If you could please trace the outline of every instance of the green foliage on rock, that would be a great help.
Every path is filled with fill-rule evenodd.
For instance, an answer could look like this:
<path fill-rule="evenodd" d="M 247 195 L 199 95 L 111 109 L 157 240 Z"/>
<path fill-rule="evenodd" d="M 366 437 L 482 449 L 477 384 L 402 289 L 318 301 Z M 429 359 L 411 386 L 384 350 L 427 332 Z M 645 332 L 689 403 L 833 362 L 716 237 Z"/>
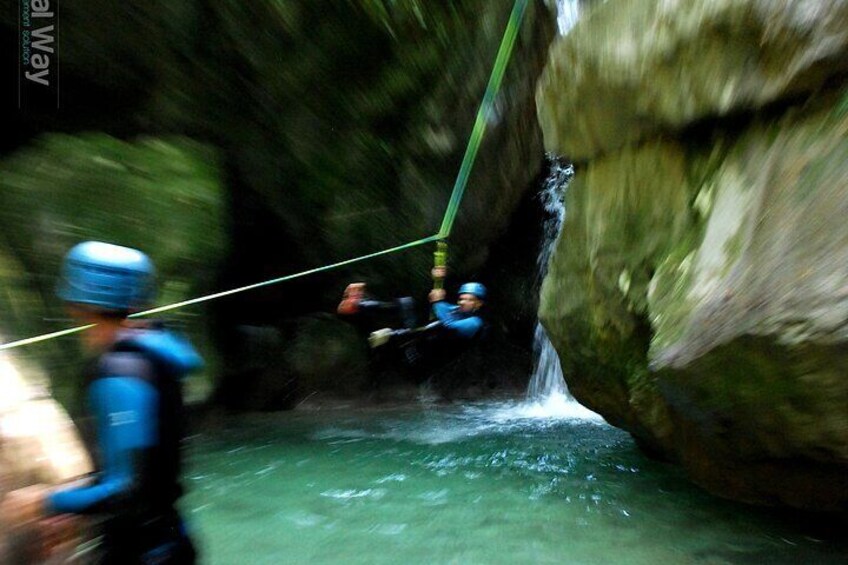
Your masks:
<path fill-rule="evenodd" d="M 647 371 L 649 290 L 656 266 L 685 240 L 694 223 L 689 208 L 691 198 L 686 171 L 685 155 L 680 146 L 670 142 L 659 142 L 594 161 L 578 172 L 566 198 L 566 221 L 542 289 L 540 315 L 560 353 L 572 392 L 589 406 L 621 425 L 648 429 L 668 424 L 657 420 L 663 418 L 649 410 L 631 410 L 631 405 L 651 404 L 636 397 L 656 396 L 655 387 Z M 625 375 L 630 382 L 617 383 Z M 651 434 L 641 434 L 646 440 Z"/>
<path fill-rule="evenodd" d="M 148 253 L 156 265 L 160 283 L 159 304 L 182 300 L 212 289 L 219 258 L 226 249 L 222 192 L 215 150 L 184 138 L 142 138 L 129 143 L 97 132 L 75 136 L 59 134 L 47 135 L 0 161 L 0 207 L 2 218 L 0 229 L 4 248 L 2 273 L 4 338 L 13 339 L 66 328 L 70 323 L 54 293 L 62 257 L 73 244 L 92 239 L 138 248 Z M 38 357 L 49 351 L 50 369 L 66 375 L 73 372 L 71 338 L 29 347 L 19 353 Z M 171 317 L 188 324 L 197 314 L 187 310 Z M 191 330 L 203 334 L 203 327 L 192 323 Z"/>

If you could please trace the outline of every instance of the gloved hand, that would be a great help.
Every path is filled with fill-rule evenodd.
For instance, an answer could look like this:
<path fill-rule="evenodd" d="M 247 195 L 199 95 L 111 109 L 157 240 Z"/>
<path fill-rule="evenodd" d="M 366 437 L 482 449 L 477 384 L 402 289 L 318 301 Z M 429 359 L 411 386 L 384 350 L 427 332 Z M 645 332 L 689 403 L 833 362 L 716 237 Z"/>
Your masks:
<path fill-rule="evenodd" d="M 46 485 L 34 485 L 6 493 L 0 502 L 0 518 L 3 523 L 3 530 L 11 536 L 14 559 L 24 562 L 43 563 L 55 558 L 59 562 L 65 562 L 65 558 L 75 550 L 81 531 L 80 518 L 72 515 L 45 515 L 45 500 L 50 490 Z"/>
<path fill-rule="evenodd" d="M 343 298 L 337 308 L 337 313 L 341 315 L 352 315 L 357 313 L 359 309 L 359 304 L 365 295 L 366 283 L 351 283 L 346 288 L 343 295 Z"/>
<path fill-rule="evenodd" d="M 443 289 L 432 289 L 430 292 L 428 297 L 430 302 L 438 302 L 444 300 L 447 292 Z"/>
<path fill-rule="evenodd" d="M 8 492 L 0 502 L 0 515 L 7 528 L 26 527 L 44 516 L 44 502 L 49 489 L 44 485 L 33 485 Z"/>
<path fill-rule="evenodd" d="M 404 328 L 398 329 L 386 328 L 382 328 L 371 333 L 368 339 L 370 348 L 375 348 L 384 345 L 393 339 L 413 333 L 413 330 Z"/>
<path fill-rule="evenodd" d="M 393 334 L 393 330 L 390 328 L 382 328 L 384 329 L 377 330 L 371 333 L 368 339 L 369 345 L 372 348 L 376 348 L 381 346 L 387 343 L 391 338 Z"/>

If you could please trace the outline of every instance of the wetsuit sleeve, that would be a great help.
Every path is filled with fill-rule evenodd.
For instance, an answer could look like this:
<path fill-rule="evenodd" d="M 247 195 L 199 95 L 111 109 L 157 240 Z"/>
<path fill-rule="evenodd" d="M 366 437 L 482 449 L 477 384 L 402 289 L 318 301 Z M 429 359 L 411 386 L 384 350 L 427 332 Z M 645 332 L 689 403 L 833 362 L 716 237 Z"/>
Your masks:
<path fill-rule="evenodd" d="M 435 315 L 437 319 L 444 323 L 451 319 L 453 311 L 456 307 L 448 304 L 444 301 L 439 301 L 432 304 L 432 310 Z"/>
<path fill-rule="evenodd" d="M 442 323 L 444 328 L 450 331 L 459 337 L 464 338 L 473 338 L 481 328 L 483 324 L 482 319 L 478 316 L 472 316 L 465 318 L 459 318 L 456 314 L 457 307 L 450 305 L 443 301 L 440 301 L 433 304 L 432 308 L 435 315 Z"/>
<path fill-rule="evenodd" d="M 48 498 L 47 505 L 50 510 L 61 513 L 89 513 L 101 511 L 104 507 L 128 494 L 135 485 L 140 451 L 154 444 L 156 438 L 155 421 L 156 391 L 150 384 L 138 378 L 118 377 L 109 377 L 96 380 L 90 387 L 89 393 L 91 408 L 96 420 L 102 468 L 98 481 L 93 485 L 57 491 Z"/>

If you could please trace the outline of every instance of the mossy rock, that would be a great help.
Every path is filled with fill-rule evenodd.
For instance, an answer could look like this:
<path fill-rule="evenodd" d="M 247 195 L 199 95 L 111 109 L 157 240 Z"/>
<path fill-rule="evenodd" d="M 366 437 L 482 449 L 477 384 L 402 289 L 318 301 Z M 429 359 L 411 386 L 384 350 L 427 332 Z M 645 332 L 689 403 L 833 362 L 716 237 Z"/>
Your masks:
<path fill-rule="evenodd" d="M 206 293 L 213 288 L 220 258 L 225 250 L 223 200 L 215 150 L 184 138 L 145 138 L 127 142 L 103 134 L 93 133 L 75 136 L 61 134 L 47 135 L 1 161 L 0 204 L 4 249 L 0 257 L 0 274 L 5 292 L 0 297 L 4 334 L 11 340 L 66 328 L 72 323 L 54 293 L 62 258 L 69 248 L 80 241 L 95 239 L 142 249 L 152 258 L 157 268 L 160 287 L 158 304 L 172 303 Z M 20 354 L 50 371 L 58 397 L 67 403 L 74 397 L 76 379 L 69 377 L 79 371 L 79 356 L 73 336 L 20 348 Z M 213 368 L 215 364 L 206 325 L 197 323 L 198 314 L 204 312 L 203 306 L 172 313 L 167 318 L 193 335 Z M 203 385 L 192 380 L 192 395 L 202 394 Z"/>
<path fill-rule="evenodd" d="M 720 494 L 752 502 L 834 510 L 846 509 L 845 471 L 848 467 L 848 387 L 845 378 L 844 344 L 848 341 L 848 223 L 848 117 L 839 110 L 838 95 L 827 95 L 776 120 L 757 120 L 737 137 L 717 128 L 711 148 L 701 148 L 692 140 L 651 142 L 590 161 L 569 190 L 567 222 L 544 284 L 540 314 L 561 357 L 566 378 L 577 399 L 628 430 L 650 451 L 683 464 L 695 481 Z"/>
<path fill-rule="evenodd" d="M 553 46 L 536 98 L 547 149 L 581 161 L 668 132 L 676 133 L 698 121 L 751 113 L 765 106 L 807 97 L 848 69 L 848 1 L 828 0 L 811 4 L 789 0 L 691 0 L 684 2 L 659 2 L 652 0 L 613 0 L 595 5 L 566 37 Z"/>

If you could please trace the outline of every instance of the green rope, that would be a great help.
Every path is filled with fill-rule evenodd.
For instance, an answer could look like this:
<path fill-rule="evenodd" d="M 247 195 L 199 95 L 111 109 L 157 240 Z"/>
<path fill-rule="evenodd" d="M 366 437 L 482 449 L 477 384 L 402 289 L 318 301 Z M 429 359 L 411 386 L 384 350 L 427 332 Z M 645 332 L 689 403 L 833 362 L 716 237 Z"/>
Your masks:
<path fill-rule="evenodd" d="M 527 4 L 527 0 L 516 0 L 509 19 L 481 105 L 478 111 L 476 119 L 439 233 L 422 239 L 387 249 L 320 267 L 253 284 L 195 298 L 133 314 L 132 318 L 142 317 L 160 313 L 287 281 L 319 272 L 325 271 L 432 242 L 446 239 L 450 234 L 460 203 L 486 128 L 486 121 L 500 88 L 507 64 L 511 55 Z M 48 340 L 86 330 L 95 325 L 91 324 L 6 343 L 0 345 L 0 351 Z"/>
<path fill-rule="evenodd" d="M 392 253 L 438 240 L 438 236 L 434 235 L 395 247 L 312 269 L 289 275 L 205 296 L 149 310 L 132 315 L 131 317 L 139 317 L 159 313 L 210 300 L 279 283 L 320 272 L 325 271 L 384 255 Z"/>
<path fill-rule="evenodd" d="M 439 233 L 442 238 L 446 238 L 450 235 L 454 221 L 485 131 L 487 120 L 501 85 L 504 74 L 516 40 L 527 4 L 527 0 L 516 0 L 509 19 L 482 102 L 478 111 L 476 120 L 466 150 Z"/>

